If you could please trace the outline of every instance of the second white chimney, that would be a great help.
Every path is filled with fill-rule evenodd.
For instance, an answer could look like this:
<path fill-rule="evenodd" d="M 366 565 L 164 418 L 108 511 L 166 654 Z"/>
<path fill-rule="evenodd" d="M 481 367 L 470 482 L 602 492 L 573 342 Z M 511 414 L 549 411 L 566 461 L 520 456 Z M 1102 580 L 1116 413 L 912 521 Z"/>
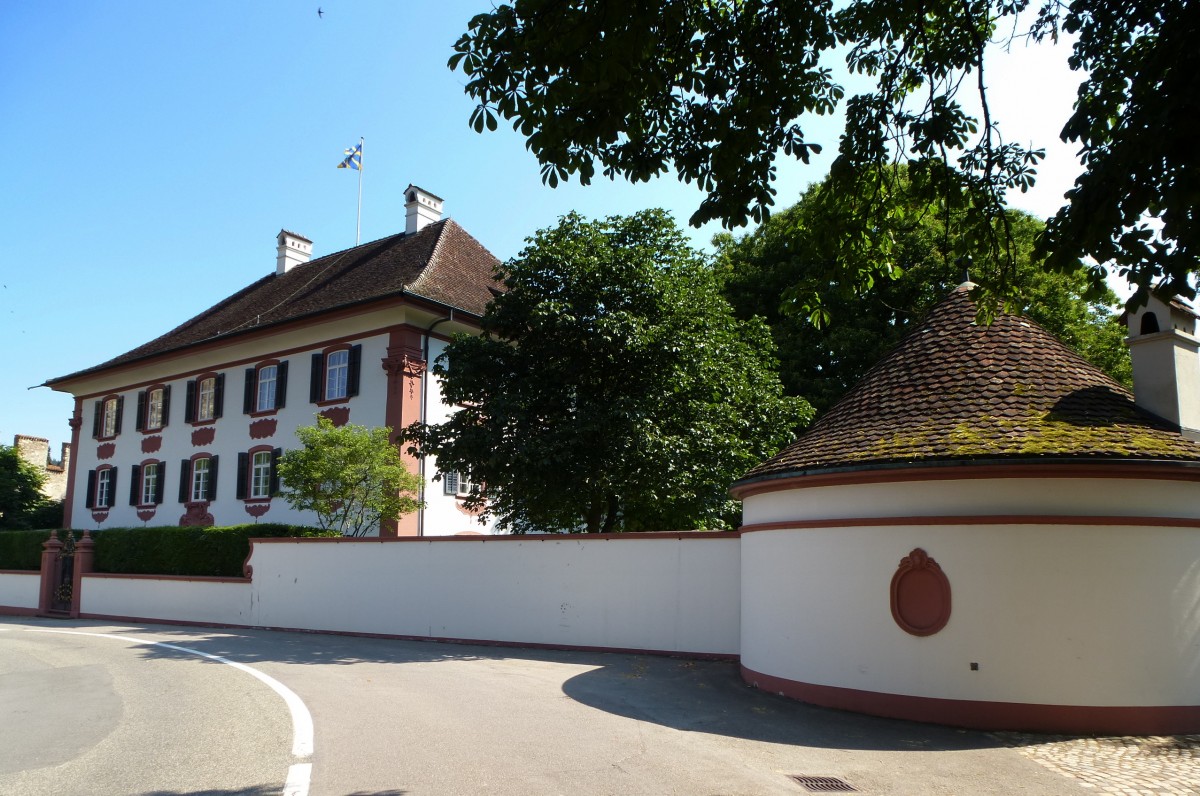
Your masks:
<path fill-rule="evenodd" d="M 1180 297 L 1167 302 L 1152 295 L 1147 305 L 1127 314 L 1128 341 L 1133 369 L 1135 402 L 1141 407 L 1178 426 L 1185 435 L 1191 438 L 1200 438 L 1200 314 Z"/>
<path fill-rule="evenodd" d="M 429 225 L 441 220 L 444 200 L 414 185 L 410 184 L 405 191 L 406 226 L 405 230 L 406 234 L 412 234 Z"/>
<path fill-rule="evenodd" d="M 306 238 L 295 233 L 282 229 L 277 236 L 277 260 L 276 275 L 282 275 L 295 266 L 309 262 L 312 252 L 312 242 Z"/>

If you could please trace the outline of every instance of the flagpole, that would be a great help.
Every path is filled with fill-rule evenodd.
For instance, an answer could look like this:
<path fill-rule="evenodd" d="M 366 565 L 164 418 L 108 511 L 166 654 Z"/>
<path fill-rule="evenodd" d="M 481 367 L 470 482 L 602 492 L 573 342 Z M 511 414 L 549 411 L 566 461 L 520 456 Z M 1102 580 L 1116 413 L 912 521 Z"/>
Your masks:
<path fill-rule="evenodd" d="M 361 209 L 362 187 L 363 164 L 362 157 L 362 150 L 365 139 L 360 136 L 359 155 L 359 159 L 358 200 L 358 206 L 356 228 L 356 246 L 360 244 L 361 230 Z"/>

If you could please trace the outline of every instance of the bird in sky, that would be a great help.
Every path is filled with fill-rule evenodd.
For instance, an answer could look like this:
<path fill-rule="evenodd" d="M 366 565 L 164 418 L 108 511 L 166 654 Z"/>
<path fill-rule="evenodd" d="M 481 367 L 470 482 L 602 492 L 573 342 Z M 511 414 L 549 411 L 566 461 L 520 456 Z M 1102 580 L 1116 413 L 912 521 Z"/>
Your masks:
<path fill-rule="evenodd" d="M 320 7 L 318 7 L 318 14 L 319 18 L 323 18 L 323 9 Z"/>

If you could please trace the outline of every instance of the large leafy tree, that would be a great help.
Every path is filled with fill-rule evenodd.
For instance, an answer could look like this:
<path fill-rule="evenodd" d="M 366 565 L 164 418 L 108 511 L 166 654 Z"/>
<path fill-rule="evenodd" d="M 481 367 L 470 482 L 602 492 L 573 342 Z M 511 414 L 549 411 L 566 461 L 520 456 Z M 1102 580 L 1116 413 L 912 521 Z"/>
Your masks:
<path fill-rule="evenodd" d="M 41 491 L 43 477 L 37 468 L 22 458 L 15 447 L 0 444 L 0 528 L 15 529 L 30 528 L 47 502 Z"/>
<path fill-rule="evenodd" d="M 301 427 L 295 432 L 303 447 L 284 452 L 278 467 L 283 484 L 281 494 L 295 509 L 314 511 L 321 529 L 338 531 L 347 536 L 363 536 L 380 527 L 380 523 L 394 520 L 416 509 L 421 505 L 417 497 L 421 483 L 420 477 L 408 471 L 390 438 L 391 429 L 386 427 L 368 428 L 351 424 L 337 427 L 327 418 L 318 416 L 316 425 Z"/>
<path fill-rule="evenodd" d="M 794 296 L 805 293 L 812 281 L 830 278 L 828 265 L 835 256 L 837 238 L 829 233 L 823 211 L 823 186 L 815 186 L 805 193 L 796 205 L 771 217 L 753 233 L 736 239 L 726 233 L 717 237 L 718 263 L 726 295 L 741 317 L 761 316 L 768 321 L 779 350 L 782 379 L 787 393 L 806 397 L 819 412 L 828 409 L 958 284 L 988 263 L 949 255 L 961 247 L 959 229 L 933 206 L 910 205 L 894 215 L 908 222 L 889 231 L 893 239 L 894 278 L 878 280 L 864 290 L 855 280 L 832 281 L 824 287 L 820 314 L 793 312 Z M 1017 308 L 1041 324 L 1119 381 L 1130 382 L 1131 372 L 1122 323 L 1112 310 L 1118 298 L 1109 291 L 1100 301 L 1086 301 L 1087 281 L 1079 270 L 1060 274 L 1045 271 L 1033 250 L 1044 223 L 1021 212 L 1012 212 L 1009 221 L 1016 258 L 1015 281 L 1023 303 Z"/>
<path fill-rule="evenodd" d="M 444 400 L 462 407 L 443 424 L 407 428 L 415 453 L 435 456 L 441 472 L 458 471 L 484 489 L 467 502 L 495 515 L 505 530 L 601 532 L 729 527 L 739 510 L 726 491 L 737 477 L 785 444 L 811 412 L 805 402 L 782 396 L 770 334 L 761 320 L 738 321 L 721 295 L 711 264 L 687 246 L 679 230 L 662 210 L 592 222 L 573 214 L 530 238 L 521 254 L 501 267 L 504 288 L 482 318 L 482 335 L 456 337 L 432 370 L 442 381 Z"/>
<path fill-rule="evenodd" d="M 1051 268 L 1085 270 L 1093 299 L 1101 294 L 1106 263 L 1125 275 L 1143 297 L 1154 280 L 1165 276 L 1167 290 L 1193 296 L 1200 230 L 1200 153 L 1192 143 L 1194 119 L 1200 118 L 1200 5 L 1182 0 L 1038 0 L 849 0 L 663 0 L 651 4 L 604 0 L 522 0 L 473 17 L 449 63 L 467 75 L 466 92 L 479 102 L 471 122 L 477 130 L 494 129 L 502 117 L 524 136 L 551 186 L 573 175 L 586 184 L 597 172 L 642 181 L 672 169 L 708 194 L 690 221 L 720 220 L 731 227 L 765 219 L 773 200 L 774 162 L 780 154 L 805 161 L 823 145 L 804 136 L 804 120 L 845 106 L 846 124 L 833 167 L 829 208 L 841 240 L 836 262 L 844 268 L 840 279 L 867 283 L 894 264 L 892 240 L 874 233 L 908 200 L 936 201 L 955 212 L 965 246 L 989 251 L 994 270 L 977 276 L 1012 299 L 1018 255 L 1005 210 L 1008 192 L 1032 186 L 1042 151 L 1005 140 L 988 106 L 985 53 L 992 42 L 1027 37 L 1056 40 L 1063 31 L 1074 37 L 1070 66 L 1081 73 L 1078 101 L 1061 137 L 1079 144 L 1085 169 L 1043 240 Z M 840 61 L 869 86 L 851 97 L 836 80 L 830 65 Z M 910 180 L 894 182 L 887 164 L 907 164 Z M 982 113 L 965 111 L 960 93 L 977 96 Z"/>

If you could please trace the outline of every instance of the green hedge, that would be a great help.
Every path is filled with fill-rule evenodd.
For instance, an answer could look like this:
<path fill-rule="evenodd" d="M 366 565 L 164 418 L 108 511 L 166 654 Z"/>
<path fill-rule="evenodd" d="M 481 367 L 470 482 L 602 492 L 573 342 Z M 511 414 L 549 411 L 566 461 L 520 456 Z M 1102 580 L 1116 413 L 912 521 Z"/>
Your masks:
<path fill-rule="evenodd" d="M 41 565 L 42 544 L 50 537 L 50 530 L 0 530 L 0 570 L 39 570 Z"/>
<path fill-rule="evenodd" d="M 308 527 L 268 523 L 220 527 L 177 527 L 173 526 L 108 529 L 93 533 L 95 544 L 94 570 L 98 572 L 132 574 L 241 577 L 243 564 L 249 554 L 251 538 L 341 536 L 336 532 L 330 532 Z"/>

